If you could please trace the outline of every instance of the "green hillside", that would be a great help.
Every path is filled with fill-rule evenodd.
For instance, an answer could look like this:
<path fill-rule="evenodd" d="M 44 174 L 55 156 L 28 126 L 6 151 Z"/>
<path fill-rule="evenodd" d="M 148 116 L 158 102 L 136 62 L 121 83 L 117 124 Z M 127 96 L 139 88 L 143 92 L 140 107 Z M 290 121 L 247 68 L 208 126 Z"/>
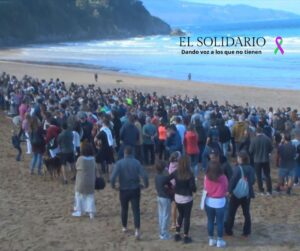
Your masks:
<path fill-rule="evenodd" d="M 146 10 L 141 1 L 135 0 L 0 0 L 0 45 L 10 46 L 27 43 L 54 42 L 63 41 L 72 41 L 92 39 L 111 38 L 118 38 L 143 35 L 166 34 L 170 33 L 170 26 L 158 18 L 154 17 Z"/>

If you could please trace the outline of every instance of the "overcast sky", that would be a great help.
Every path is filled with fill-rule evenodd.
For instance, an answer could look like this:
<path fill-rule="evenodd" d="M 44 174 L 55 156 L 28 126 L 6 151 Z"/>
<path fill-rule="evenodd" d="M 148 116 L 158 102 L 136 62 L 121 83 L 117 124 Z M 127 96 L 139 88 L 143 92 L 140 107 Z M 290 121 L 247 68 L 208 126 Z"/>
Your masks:
<path fill-rule="evenodd" d="M 261 8 L 269 8 L 293 12 L 297 14 L 300 14 L 300 0 L 180 0 L 183 1 L 196 2 L 200 3 L 213 4 L 223 5 L 230 4 L 245 4 Z"/>

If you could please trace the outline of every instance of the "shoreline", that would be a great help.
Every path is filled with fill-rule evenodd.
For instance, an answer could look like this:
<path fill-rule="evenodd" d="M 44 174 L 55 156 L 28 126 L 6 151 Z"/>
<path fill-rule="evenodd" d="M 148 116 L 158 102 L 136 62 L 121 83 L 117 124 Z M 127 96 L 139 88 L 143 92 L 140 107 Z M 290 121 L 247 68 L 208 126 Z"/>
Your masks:
<path fill-rule="evenodd" d="M 300 102 L 299 100 L 300 90 L 273 89 L 233 85 L 228 84 L 208 83 L 195 81 L 179 80 L 155 77 L 151 77 L 126 73 L 122 73 L 118 71 L 108 70 L 104 68 L 88 67 L 84 67 L 80 65 L 60 64 L 53 63 L 49 64 L 38 62 L 28 62 L 5 60 L 0 60 L 0 73 L 4 71 L 11 75 L 15 75 L 18 79 L 26 75 L 41 79 L 59 78 L 67 84 L 72 82 L 85 85 L 90 84 L 95 84 L 100 86 L 105 89 L 108 88 L 126 88 L 133 89 L 145 92 L 156 92 L 161 95 L 171 96 L 175 95 L 179 95 L 183 96 L 187 95 L 192 98 L 196 95 L 201 101 L 213 101 L 217 100 L 220 104 L 224 104 L 227 100 L 230 104 L 245 105 L 247 101 L 250 106 L 259 106 L 266 109 L 271 106 L 274 108 L 289 107 L 300 110 Z M 94 80 L 94 73 L 98 72 L 98 84 Z"/>
<path fill-rule="evenodd" d="M 145 75 L 137 73 L 122 72 L 121 68 L 108 67 L 102 66 L 96 66 L 91 64 L 79 63 L 62 63 L 46 61 L 45 62 L 37 61 L 20 60 L 6 59 L 1 59 L 0 57 L 0 62 L 17 63 L 33 65 L 52 66 L 64 67 L 71 68 L 82 69 L 115 73 L 129 76 L 133 76 L 143 78 L 147 78 L 167 80 L 174 81 L 183 81 L 188 82 L 187 80 L 168 77 Z M 250 84 L 230 83 L 226 82 L 222 83 L 216 82 L 208 82 L 196 80 L 191 80 L 190 83 L 209 84 L 209 85 L 218 86 L 241 87 L 267 90 L 290 91 L 298 91 L 300 94 L 300 89 L 288 88 L 276 87 L 270 88 L 272 87 L 267 87 L 251 86 Z M 1 54 L 1 48 L 0 51 Z"/>

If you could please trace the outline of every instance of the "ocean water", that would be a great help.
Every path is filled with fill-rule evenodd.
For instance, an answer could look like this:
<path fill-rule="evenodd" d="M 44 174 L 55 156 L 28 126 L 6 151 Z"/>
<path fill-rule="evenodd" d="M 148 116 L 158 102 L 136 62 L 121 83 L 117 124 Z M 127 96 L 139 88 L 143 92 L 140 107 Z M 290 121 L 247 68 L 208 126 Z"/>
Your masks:
<path fill-rule="evenodd" d="M 210 26 L 206 24 L 194 26 L 184 24 L 181 28 L 194 39 L 198 37 L 244 36 L 251 37 L 264 37 L 267 42 L 260 55 L 182 55 L 178 37 L 160 36 L 140 37 L 122 40 L 108 40 L 81 42 L 75 42 L 41 45 L 34 45 L 22 48 L 20 54 L 7 56 L 0 55 L 0 59 L 18 60 L 53 63 L 81 65 L 88 67 L 97 67 L 127 73 L 148 76 L 178 79 L 187 79 L 187 75 L 191 72 L 193 80 L 214 83 L 285 89 L 300 89 L 300 20 L 280 20 L 274 21 L 249 23 L 227 24 Z M 280 35 L 283 39 L 284 56 L 279 52 L 275 56 L 274 51 L 276 47 L 275 40 Z M 207 50 L 202 47 L 197 50 Z M 220 48 L 209 48 L 213 50 Z"/>

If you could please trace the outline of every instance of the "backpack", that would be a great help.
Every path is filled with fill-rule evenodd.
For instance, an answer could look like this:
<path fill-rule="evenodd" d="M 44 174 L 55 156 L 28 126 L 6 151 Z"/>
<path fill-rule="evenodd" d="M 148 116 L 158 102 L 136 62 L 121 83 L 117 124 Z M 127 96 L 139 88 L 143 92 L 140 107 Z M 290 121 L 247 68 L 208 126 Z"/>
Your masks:
<path fill-rule="evenodd" d="M 247 179 L 245 178 L 243 169 L 240 165 L 239 167 L 241 171 L 241 177 L 238 182 L 234 190 L 233 189 L 233 194 L 239 199 L 246 197 L 248 197 L 249 193 L 249 185 Z"/>

